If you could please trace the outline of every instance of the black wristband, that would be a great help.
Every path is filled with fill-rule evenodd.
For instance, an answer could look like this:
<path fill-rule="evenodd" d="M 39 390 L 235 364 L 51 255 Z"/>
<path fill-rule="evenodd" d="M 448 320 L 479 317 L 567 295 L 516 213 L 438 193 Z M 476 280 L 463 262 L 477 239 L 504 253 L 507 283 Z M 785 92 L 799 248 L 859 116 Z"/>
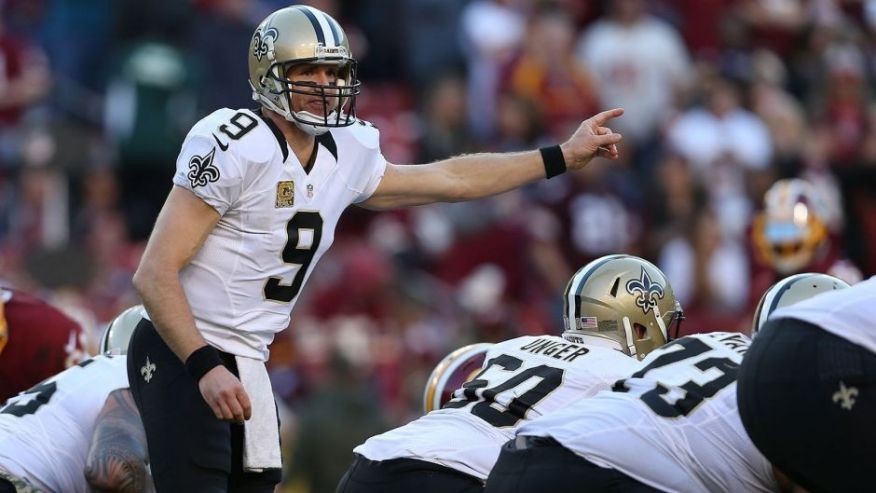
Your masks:
<path fill-rule="evenodd" d="M 546 177 L 548 179 L 561 174 L 565 172 L 567 168 L 563 154 L 559 145 L 556 145 L 548 147 L 543 147 L 539 149 L 542 157 L 545 169 Z"/>
<path fill-rule="evenodd" d="M 213 347 L 209 345 L 204 345 L 190 354 L 185 363 L 186 371 L 198 382 L 207 373 L 214 368 L 222 364 L 218 351 Z"/>

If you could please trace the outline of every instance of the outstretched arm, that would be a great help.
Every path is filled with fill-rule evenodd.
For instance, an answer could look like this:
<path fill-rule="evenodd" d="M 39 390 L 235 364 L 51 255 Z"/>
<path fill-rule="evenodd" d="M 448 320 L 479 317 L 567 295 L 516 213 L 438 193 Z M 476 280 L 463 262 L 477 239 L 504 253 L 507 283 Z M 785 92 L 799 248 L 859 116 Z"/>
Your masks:
<path fill-rule="evenodd" d="M 373 195 L 361 205 L 368 208 L 385 209 L 441 202 L 455 202 L 475 199 L 505 192 L 546 176 L 546 167 L 539 151 L 500 154 L 486 153 L 459 156 L 429 164 L 412 166 L 388 164 L 384 176 Z M 559 146 L 567 169 L 573 170 L 584 168 L 596 155 L 615 160 L 618 156 L 616 145 L 621 139 L 621 135 L 613 132 L 606 125 L 608 121 L 624 114 L 621 108 L 600 113 L 583 122 L 570 139 Z"/>
<path fill-rule="evenodd" d="M 152 480 L 147 468 L 148 455 L 145 432 L 130 390 L 126 388 L 116 390 L 110 393 L 97 419 L 85 466 L 85 477 L 93 492 L 116 492 L 133 493 L 154 491 Z"/>

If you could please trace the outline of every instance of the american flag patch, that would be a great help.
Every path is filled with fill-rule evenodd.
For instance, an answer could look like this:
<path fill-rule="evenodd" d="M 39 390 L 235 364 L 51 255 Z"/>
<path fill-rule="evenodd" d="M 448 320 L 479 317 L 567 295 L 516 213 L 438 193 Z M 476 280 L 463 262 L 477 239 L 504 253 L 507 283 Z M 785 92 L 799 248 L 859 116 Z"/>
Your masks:
<path fill-rule="evenodd" d="M 578 329 L 596 329 L 598 325 L 596 317 L 580 317 L 577 322 Z"/>

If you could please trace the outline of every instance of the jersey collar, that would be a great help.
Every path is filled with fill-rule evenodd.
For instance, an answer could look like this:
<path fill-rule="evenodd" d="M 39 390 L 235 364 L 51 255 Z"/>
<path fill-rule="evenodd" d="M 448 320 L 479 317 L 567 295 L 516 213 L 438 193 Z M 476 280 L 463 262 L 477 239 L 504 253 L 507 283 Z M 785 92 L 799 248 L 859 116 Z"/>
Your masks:
<path fill-rule="evenodd" d="M 275 137 L 283 155 L 283 162 L 285 163 L 288 158 L 289 152 L 288 145 L 284 136 L 281 131 L 271 119 L 264 116 L 261 108 L 252 111 L 263 121 L 264 121 Z"/>

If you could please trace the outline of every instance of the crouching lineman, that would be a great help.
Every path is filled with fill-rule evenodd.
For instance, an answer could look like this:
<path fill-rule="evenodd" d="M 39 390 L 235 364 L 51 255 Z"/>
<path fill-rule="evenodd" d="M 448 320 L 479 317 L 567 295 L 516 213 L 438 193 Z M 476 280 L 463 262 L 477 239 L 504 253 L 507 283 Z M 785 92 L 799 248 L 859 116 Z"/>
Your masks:
<path fill-rule="evenodd" d="M 516 438 L 504 446 L 497 462 L 487 481 L 486 492 L 563 492 L 572 491 L 605 492 L 679 492 L 730 491 L 763 492 L 785 490 L 791 486 L 756 449 L 742 426 L 736 404 L 736 378 L 742 359 L 751 341 L 743 334 L 716 332 L 683 337 L 653 351 L 642 362 L 643 367 L 615 384 L 612 389 L 579 401 L 564 409 L 525 424 L 519 429 Z M 785 282 L 772 287 L 763 296 L 761 304 L 766 310 L 810 296 L 836 285 L 830 276 L 831 282 L 813 281 L 818 287 L 806 289 L 804 283 L 791 291 Z"/>
<path fill-rule="evenodd" d="M 7 401 L 0 409 L 0 493 L 73 493 L 131 491 L 152 492 L 152 484 L 148 473 L 145 434 L 128 387 L 125 351 L 135 326 L 142 318 L 142 306 L 137 306 L 125 311 L 110 323 L 103 335 L 100 346 L 101 354 L 71 367 Z"/>
<path fill-rule="evenodd" d="M 502 445 L 510 439 L 518 428 L 530 420 L 562 409 L 583 396 L 591 396 L 639 368 L 638 359 L 665 343 L 669 333 L 683 316 L 666 276 L 656 267 L 643 259 L 626 255 L 611 255 L 596 260 L 581 269 L 572 278 L 565 289 L 565 307 L 568 323 L 562 336 L 525 336 L 498 343 L 489 348 L 481 371 L 456 391 L 446 405 L 406 425 L 371 438 L 356 448 L 354 461 L 340 482 L 337 493 L 479 492 L 496 459 Z"/>
<path fill-rule="evenodd" d="M 738 391 L 739 409 L 745 429 L 759 450 L 794 482 L 812 492 L 838 491 L 847 492 L 873 491 L 873 481 L 870 474 L 876 449 L 876 331 L 876 276 L 840 291 L 830 291 L 775 311 L 754 340 L 740 371 Z"/>

